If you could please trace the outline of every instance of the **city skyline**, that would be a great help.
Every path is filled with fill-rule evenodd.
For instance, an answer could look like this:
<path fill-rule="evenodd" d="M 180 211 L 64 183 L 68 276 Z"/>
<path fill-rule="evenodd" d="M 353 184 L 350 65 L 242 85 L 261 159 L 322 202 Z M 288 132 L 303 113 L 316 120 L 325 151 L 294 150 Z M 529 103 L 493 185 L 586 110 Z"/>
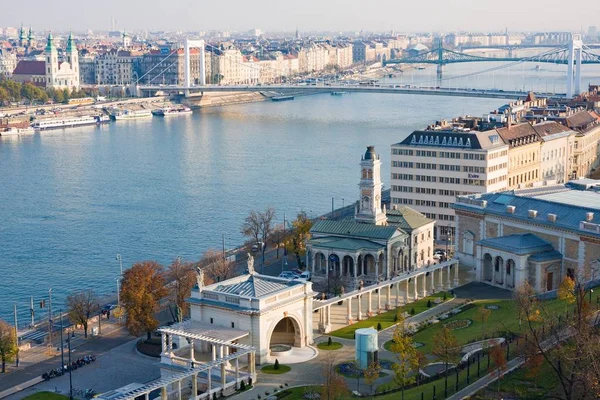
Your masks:
<path fill-rule="evenodd" d="M 565 14 L 561 9 L 565 6 L 557 0 L 546 2 L 543 14 L 535 3 L 521 3 L 518 12 L 489 13 L 498 7 L 497 3 L 487 0 L 476 2 L 461 0 L 450 3 L 434 0 L 425 8 L 419 3 L 400 4 L 387 0 L 380 1 L 373 5 L 357 0 L 346 1 L 342 6 L 332 1 L 307 0 L 295 7 L 271 0 L 259 0 L 251 3 L 234 0 L 225 14 L 218 5 L 191 4 L 186 1 L 175 0 L 168 3 L 156 2 L 149 8 L 147 2 L 132 0 L 124 4 L 115 0 L 105 0 L 102 7 L 86 13 L 75 0 L 60 0 L 50 3 L 33 0 L 32 11 L 25 16 L 18 8 L 9 8 L 0 15 L 0 26 L 32 26 L 38 30 L 108 30 L 112 28 L 129 30 L 204 31 L 209 30 L 242 31 L 257 28 L 267 32 L 294 32 L 297 26 L 301 31 L 364 31 L 383 32 L 393 30 L 397 32 L 417 32 L 484 31 L 489 32 L 508 31 L 579 31 L 595 24 L 593 15 Z M 582 8 L 593 7 L 591 0 L 584 0 Z M 422 10 L 437 10 L 435 14 L 429 15 Z"/>

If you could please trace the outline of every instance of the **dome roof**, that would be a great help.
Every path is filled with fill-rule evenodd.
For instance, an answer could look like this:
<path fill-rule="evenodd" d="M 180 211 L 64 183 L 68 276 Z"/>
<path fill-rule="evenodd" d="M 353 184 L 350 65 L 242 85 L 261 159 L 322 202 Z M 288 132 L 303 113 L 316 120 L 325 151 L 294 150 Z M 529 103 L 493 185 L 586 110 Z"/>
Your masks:
<path fill-rule="evenodd" d="M 376 152 L 375 151 L 374 146 L 367 146 L 367 150 L 366 151 L 363 159 L 366 160 L 377 160 L 378 158 L 378 156 Z"/>

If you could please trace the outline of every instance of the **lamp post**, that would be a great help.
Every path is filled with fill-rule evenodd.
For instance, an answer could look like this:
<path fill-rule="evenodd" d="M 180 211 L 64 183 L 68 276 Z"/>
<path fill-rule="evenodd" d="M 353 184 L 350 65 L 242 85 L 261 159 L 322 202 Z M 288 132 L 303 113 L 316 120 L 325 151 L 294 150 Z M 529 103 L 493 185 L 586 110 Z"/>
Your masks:
<path fill-rule="evenodd" d="M 52 347 L 53 340 L 52 336 L 53 330 L 52 311 L 52 299 L 51 295 L 52 291 L 52 287 L 48 290 L 49 296 L 49 334 L 50 346 Z"/>
<path fill-rule="evenodd" d="M 69 369 L 69 400 L 73 400 L 73 395 L 72 376 L 72 368 L 70 368 Z M 68 359 L 69 365 L 70 367 L 72 366 L 71 361 L 71 336 L 67 334 L 68 350 Z"/>
<path fill-rule="evenodd" d="M 589 298 L 589 302 L 591 306 L 592 303 L 592 297 L 593 289 L 590 289 Z"/>
<path fill-rule="evenodd" d="M 123 275 L 122 258 L 120 254 L 118 253 L 116 256 L 116 260 L 120 261 L 119 262 L 120 268 L 120 273 L 121 277 Z"/>
<path fill-rule="evenodd" d="M 116 278 L 117 294 L 117 299 L 118 305 L 120 308 L 120 277 L 118 277 Z"/>

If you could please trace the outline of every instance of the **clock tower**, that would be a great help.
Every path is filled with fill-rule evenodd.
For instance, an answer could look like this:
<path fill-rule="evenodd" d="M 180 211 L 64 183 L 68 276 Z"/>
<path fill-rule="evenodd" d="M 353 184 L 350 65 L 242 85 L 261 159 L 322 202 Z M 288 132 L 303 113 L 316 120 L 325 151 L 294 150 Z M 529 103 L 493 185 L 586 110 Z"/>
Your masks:
<path fill-rule="evenodd" d="M 381 206 L 381 196 L 382 184 L 380 175 L 381 163 L 378 155 L 375 151 L 374 146 L 368 146 L 366 151 L 360 162 L 361 170 L 361 177 L 359 185 L 359 203 L 357 212 L 354 219 L 358 222 L 367 223 L 378 225 L 387 225 L 387 218 Z"/>

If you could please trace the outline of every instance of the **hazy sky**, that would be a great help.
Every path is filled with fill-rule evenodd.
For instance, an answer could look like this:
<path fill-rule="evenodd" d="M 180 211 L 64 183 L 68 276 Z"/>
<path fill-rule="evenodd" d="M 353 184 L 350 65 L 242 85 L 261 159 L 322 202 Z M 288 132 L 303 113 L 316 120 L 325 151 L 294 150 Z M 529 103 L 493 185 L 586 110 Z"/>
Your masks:
<path fill-rule="evenodd" d="M 0 0 L 0 4 L 5 3 L 0 14 L 0 26 L 32 25 L 35 30 L 53 29 L 58 30 L 107 30 L 110 26 L 110 18 L 115 17 L 117 29 L 135 30 L 145 28 L 152 30 L 225 30 L 240 31 L 257 28 L 267 31 L 294 31 L 297 25 L 301 31 L 319 30 L 336 31 L 358 30 L 407 32 L 422 31 L 500 31 L 507 27 L 510 31 L 561 30 L 577 31 L 595 23 L 597 3 L 590 0 L 578 0 L 576 8 L 570 7 L 562 0 L 507 2 L 487 0 L 312 0 L 297 1 L 277 0 L 28 0 L 26 9 L 8 0 Z"/>

